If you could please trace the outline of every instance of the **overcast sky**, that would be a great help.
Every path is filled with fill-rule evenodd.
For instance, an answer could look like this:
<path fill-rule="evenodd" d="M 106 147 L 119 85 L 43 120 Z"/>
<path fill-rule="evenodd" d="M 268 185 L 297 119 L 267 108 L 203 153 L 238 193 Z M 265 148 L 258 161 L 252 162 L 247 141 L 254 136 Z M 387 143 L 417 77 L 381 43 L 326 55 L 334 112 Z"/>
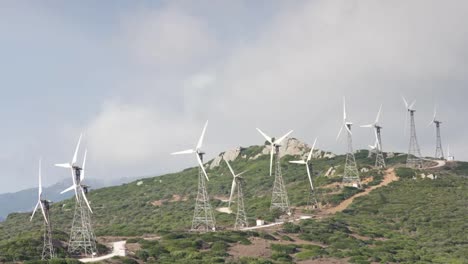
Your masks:
<path fill-rule="evenodd" d="M 381 103 L 384 151 L 408 151 L 408 138 L 404 134 L 405 111 L 401 96 L 417 100 L 416 125 L 423 155 L 432 156 L 435 151 L 435 131 L 428 125 L 436 103 L 442 124 L 443 145 L 450 144 L 452 153 L 459 159 L 468 160 L 466 115 L 468 108 L 468 1 L 462 1 L 226 1 L 0 1 L 0 118 L 2 125 L 0 132 L 0 193 L 36 186 L 37 158 L 43 157 L 45 183 L 50 184 L 70 176 L 66 170 L 53 167 L 53 163 L 70 161 L 80 132 L 85 131 L 84 143 L 89 149 L 88 177 L 100 179 L 109 179 L 130 176 L 148 176 L 175 171 L 197 164 L 193 156 L 172 157 L 169 152 L 195 147 L 205 119 L 209 119 L 205 148 L 209 159 L 226 149 L 264 143 L 263 138 L 255 131 L 256 126 L 275 137 L 294 128 L 293 136 L 309 143 L 319 136 L 318 147 L 340 153 L 345 151 L 344 141 L 335 141 L 342 119 L 342 97 L 346 95 L 349 119 L 357 125 L 372 122 Z M 372 131 L 354 126 L 354 148 L 365 148 L 373 142 Z"/>

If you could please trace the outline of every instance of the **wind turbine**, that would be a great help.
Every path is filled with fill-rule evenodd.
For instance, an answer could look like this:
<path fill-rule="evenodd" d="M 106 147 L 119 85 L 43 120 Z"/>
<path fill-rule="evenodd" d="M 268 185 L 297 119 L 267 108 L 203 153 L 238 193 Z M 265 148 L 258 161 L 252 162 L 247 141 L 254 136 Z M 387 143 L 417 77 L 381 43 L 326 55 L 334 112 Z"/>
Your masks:
<path fill-rule="evenodd" d="M 311 163 L 312 155 L 315 149 L 316 141 L 317 143 L 317 137 L 314 141 L 313 145 L 306 159 L 302 160 L 290 161 L 290 163 L 296 164 L 300 164 L 305 165 L 309 181 L 311 189 L 311 196 L 312 198 L 313 196 L 315 205 L 318 205 L 318 203 L 316 199 L 315 194 L 313 182 L 310 169 Z"/>
<path fill-rule="evenodd" d="M 269 142 L 271 146 L 270 157 L 270 177 L 272 174 L 273 162 L 273 158 L 276 154 L 276 161 L 275 178 L 272 195 L 272 200 L 270 210 L 277 209 L 281 211 L 290 215 L 291 213 L 289 206 L 289 202 L 281 171 L 280 157 L 279 152 L 279 148 L 282 141 L 289 135 L 294 131 L 292 130 L 286 134 L 278 139 L 275 140 L 271 137 L 270 137 L 257 127 L 257 131 Z"/>
<path fill-rule="evenodd" d="M 75 150 L 74 154 L 70 163 L 55 164 L 56 167 L 60 167 L 68 169 L 70 169 L 72 178 L 73 185 L 67 189 L 61 192 L 61 194 L 62 194 L 71 190 L 74 190 L 76 198 L 78 198 L 77 183 L 79 180 L 81 168 L 76 164 L 77 162 L 77 157 L 80 145 L 82 139 L 82 135 L 81 133 L 77 144 Z"/>
<path fill-rule="evenodd" d="M 353 123 L 348 121 L 347 117 L 346 108 L 346 102 L 344 96 L 343 99 L 343 122 L 342 126 L 341 126 L 336 140 L 338 140 L 342 132 L 343 128 L 344 127 L 350 135 L 352 135 L 351 128 L 353 124 Z"/>
<path fill-rule="evenodd" d="M 355 159 L 352 141 L 352 134 L 351 129 L 353 123 L 349 121 L 347 117 L 346 106 L 346 101 L 344 96 L 343 99 L 343 122 L 338 134 L 337 139 L 338 140 L 343 130 L 343 126 L 346 130 L 347 134 L 347 149 L 345 165 L 343 179 L 343 185 L 351 185 L 355 187 L 360 187 L 360 179 L 358 170 L 357 165 Z"/>
<path fill-rule="evenodd" d="M 91 213 L 93 213 L 92 209 L 86 196 L 88 190 L 88 186 L 82 184 L 85 174 L 85 169 L 87 154 L 87 148 L 84 153 L 83 163 L 82 167 L 77 165 L 77 157 L 81 142 L 82 138 L 82 134 L 81 133 L 71 162 L 69 163 L 57 164 L 54 166 L 70 169 L 72 176 L 72 186 L 62 191 L 61 194 L 74 190 L 75 192 L 75 196 L 78 201 L 81 195 L 88 208 Z M 81 194 L 78 193 L 81 192 Z"/>
<path fill-rule="evenodd" d="M 314 188 L 310 170 L 309 166 L 311 165 L 310 160 L 311 162 L 313 151 L 315 150 L 315 146 L 317 141 L 317 138 L 316 138 L 310 151 L 306 159 L 302 160 L 290 161 L 290 163 L 296 164 L 300 164 L 305 165 L 307 172 L 308 177 L 310 184 L 311 190 L 314 191 Z"/>
<path fill-rule="evenodd" d="M 208 121 L 206 121 L 201 135 L 195 148 L 196 149 L 191 149 L 172 153 L 172 155 L 195 154 L 199 167 L 198 176 L 198 191 L 192 223 L 191 231 L 216 231 L 216 226 L 215 219 L 213 214 L 211 205 L 209 200 L 209 196 L 207 191 L 205 179 L 209 182 L 209 179 L 203 164 L 203 156 L 205 153 L 201 150 L 203 143 L 204 138 L 208 123 Z"/>
<path fill-rule="evenodd" d="M 436 145 L 435 158 L 443 160 L 444 158 L 444 154 L 442 146 L 440 129 L 441 121 L 437 120 L 436 116 L 437 114 L 437 109 L 435 106 L 434 111 L 434 113 L 432 121 L 429 123 L 428 127 L 433 124 L 435 125 L 436 129 Z"/>
<path fill-rule="evenodd" d="M 272 176 L 273 158 L 275 154 L 275 152 L 280 145 L 283 140 L 293 132 L 293 130 L 291 130 L 287 133 L 278 139 L 274 140 L 274 138 L 270 137 L 261 130 L 258 128 L 257 127 L 257 131 L 269 142 L 271 146 L 270 157 L 270 176 Z"/>
<path fill-rule="evenodd" d="M 202 133 L 196 146 L 195 149 L 190 149 L 182 151 L 172 153 L 171 155 L 175 155 L 192 154 L 196 154 L 196 158 L 200 168 L 202 171 L 207 180 L 209 181 L 209 178 L 204 167 L 203 162 L 203 155 L 205 154 L 201 149 L 201 148 L 203 144 L 204 137 L 208 123 L 208 121 L 206 121 Z"/>
<path fill-rule="evenodd" d="M 85 177 L 85 170 L 87 155 L 87 150 L 85 150 L 83 160 L 83 165 L 80 167 L 77 163 L 78 154 L 82 138 L 82 133 L 80 135 L 74 154 L 70 163 L 57 164 L 54 166 L 70 169 L 72 178 L 72 186 L 71 186 L 60 193 L 62 194 L 74 190 L 76 199 L 74 215 L 72 222 L 72 228 L 71 228 L 68 252 L 74 254 L 78 254 L 82 253 L 85 255 L 89 255 L 94 256 L 97 252 L 95 237 L 91 223 L 91 217 L 89 213 L 94 213 L 86 196 L 87 195 L 89 186 L 82 184 Z"/>
<path fill-rule="evenodd" d="M 416 100 L 412 101 L 411 104 L 409 104 L 405 97 L 402 96 L 403 102 L 404 100 L 405 107 L 407 111 L 406 115 L 405 116 L 405 128 L 404 133 L 406 134 L 408 122 L 408 113 L 411 116 L 412 113 L 414 116 L 414 113 L 416 110 L 415 111 L 414 106 L 416 102 Z"/>
<path fill-rule="evenodd" d="M 248 223 L 244 205 L 243 188 L 242 189 L 243 181 L 243 177 L 241 177 L 245 172 L 245 171 L 239 174 L 236 174 L 227 160 L 225 160 L 226 163 L 233 177 L 230 196 L 229 201 L 229 208 L 231 207 L 232 199 L 237 186 L 237 209 L 236 220 L 234 228 L 237 229 L 241 227 L 248 227 Z"/>
<path fill-rule="evenodd" d="M 374 146 L 369 146 L 371 149 L 369 156 L 371 156 L 371 153 L 374 152 L 376 153 L 376 161 L 375 166 L 385 168 L 386 166 L 385 161 L 382 150 L 381 131 L 382 127 L 379 124 L 379 120 L 381 115 L 382 105 L 381 105 L 378 112 L 377 116 L 374 122 L 371 124 L 361 126 L 361 127 L 366 128 L 374 128 L 375 142 Z"/>
<path fill-rule="evenodd" d="M 407 100 L 403 96 L 402 98 L 404 102 L 406 111 L 407 111 L 406 115 L 405 128 L 405 135 L 406 133 L 406 128 L 408 121 L 408 114 L 410 117 L 410 140 L 408 153 L 407 158 L 407 167 L 418 168 L 422 168 L 422 162 L 420 148 L 417 140 L 415 122 L 414 115 L 416 111 L 414 107 L 416 100 L 409 104 Z"/>
<path fill-rule="evenodd" d="M 30 221 L 32 221 L 35 214 L 38 208 L 40 208 L 44 219 L 44 238 L 43 236 L 44 241 L 42 255 L 41 259 L 43 260 L 55 258 L 55 254 L 53 245 L 52 240 L 52 231 L 49 216 L 49 212 L 51 201 L 47 200 L 43 198 L 42 179 L 41 158 L 39 161 L 39 172 L 38 176 L 39 180 L 38 189 L 38 200 L 36 205 L 31 216 Z"/>

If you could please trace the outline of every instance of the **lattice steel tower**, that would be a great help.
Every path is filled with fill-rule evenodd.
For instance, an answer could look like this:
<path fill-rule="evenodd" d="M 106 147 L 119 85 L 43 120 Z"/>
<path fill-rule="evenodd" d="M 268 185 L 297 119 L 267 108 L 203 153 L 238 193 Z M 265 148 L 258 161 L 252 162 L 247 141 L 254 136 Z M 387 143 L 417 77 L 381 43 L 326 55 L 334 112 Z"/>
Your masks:
<path fill-rule="evenodd" d="M 236 177 L 235 180 L 237 183 L 237 208 L 236 221 L 234 227 L 235 229 L 239 229 L 243 228 L 248 227 L 248 223 L 247 216 L 245 210 L 244 204 L 243 187 L 244 182 L 243 178 L 239 177 Z"/>
<path fill-rule="evenodd" d="M 375 145 L 373 146 L 369 146 L 371 150 L 369 152 L 368 158 L 371 158 L 373 153 L 377 154 L 376 155 L 376 160 L 375 165 L 376 167 L 385 168 L 386 166 L 384 156 L 382 150 L 381 129 L 383 128 L 379 125 L 379 121 L 382 109 L 382 105 L 381 105 L 374 123 L 366 125 L 362 125 L 361 127 L 367 128 L 371 128 L 374 130 L 375 140 Z"/>
<path fill-rule="evenodd" d="M 443 122 L 439 121 L 434 121 L 434 122 L 436 125 L 436 147 L 435 158 L 437 159 L 441 159 L 441 160 L 445 159 L 442 147 L 441 137 L 440 130 L 440 124 Z"/>
<path fill-rule="evenodd" d="M 92 226 L 91 218 L 90 213 L 90 209 L 87 205 L 87 201 L 85 196 L 88 191 L 88 187 L 84 185 L 76 185 L 76 201 L 73 220 L 70 235 L 68 250 L 72 255 L 83 255 L 92 256 L 97 254 L 96 239 Z M 79 178 L 79 173 L 77 173 L 77 178 Z"/>
<path fill-rule="evenodd" d="M 43 193 L 42 186 L 42 162 L 40 158 L 39 163 L 39 172 L 38 176 L 39 180 L 38 189 L 38 200 L 31 216 L 30 221 L 32 221 L 36 211 L 40 208 L 43 216 L 44 224 L 43 244 L 43 248 L 41 256 L 41 260 L 46 260 L 50 259 L 55 258 L 55 253 L 53 245 L 52 236 L 52 229 L 50 219 L 50 207 L 51 201 L 44 199 L 42 193 Z"/>
<path fill-rule="evenodd" d="M 345 124 L 347 127 L 347 149 L 345 166 L 344 170 L 343 183 L 345 185 L 357 186 L 359 187 L 361 186 L 359 173 L 358 170 L 353 148 L 351 129 L 352 124 L 349 123 Z"/>
<path fill-rule="evenodd" d="M 381 168 L 385 168 L 386 166 L 384 155 L 382 149 L 381 131 L 382 127 L 377 125 L 375 125 L 377 145 L 375 150 L 376 152 L 376 161 L 375 166 Z"/>
<path fill-rule="evenodd" d="M 200 165 L 198 173 L 198 190 L 193 218 L 191 231 L 199 231 L 203 232 L 216 231 L 216 224 L 212 209 L 210 202 L 209 197 L 206 186 L 206 181 L 203 169 Z M 203 152 L 196 153 L 203 162 Z"/>
<path fill-rule="evenodd" d="M 410 115 L 410 138 L 409 149 L 407 159 L 407 167 L 412 168 L 422 168 L 423 162 L 422 162 L 420 149 L 417 138 L 416 133 L 414 114 L 416 110 L 410 108 L 407 109 Z"/>
<path fill-rule="evenodd" d="M 44 243 L 43 247 L 41 260 L 43 260 L 52 259 L 56 257 L 52 239 L 52 229 L 50 221 L 50 202 L 47 200 L 40 200 L 43 204 L 44 209 L 45 217 L 48 221 L 44 221 L 44 232 L 43 243 Z"/>
<path fill-rule="evenodd" d="M 280 146 L 275 144 L 271 147 L 275 149 L 275 179 L 273 187 L 272 197 L 271 204 L 271 210 L 275 209 L 279 209 L 280 211 L 289 215 L 291 214 L 287 192 L 284 182 L 281 169 L 279 150 Z"/>

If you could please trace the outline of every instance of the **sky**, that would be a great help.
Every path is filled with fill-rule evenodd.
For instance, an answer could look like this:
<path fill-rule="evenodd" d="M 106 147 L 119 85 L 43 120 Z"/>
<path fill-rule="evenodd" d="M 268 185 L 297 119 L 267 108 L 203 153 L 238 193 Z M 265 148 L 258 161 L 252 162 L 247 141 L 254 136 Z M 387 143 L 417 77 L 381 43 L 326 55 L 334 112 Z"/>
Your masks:
<path fill-rule="evenodd" d="M 373 143 L 372 130 L 357 127 L 372 121 L 382 103 L 383 151 L 407 152 L 409 137 L 404 132 L 406 113 L 401 95 L 416 101 L 416 124 L 422 155 L 433 156 L 435 151 L 435 130 L 429 125 L 436 104 L 442 125 L 443 148 L 450 144 L 451 153 L 461 160 L 468 160 L 465 114 L 468 109 L 468 1 L 359 1 L 355 0 L 259 1 L 26 1 L 0 1 L 0 118 L 2 125 L 0 132 L 0 194 L 37 186 L 37 160 L 42 156 L 44 181 L 48 185 L 69 178 L 69 172 L 52 165 L 70 161 L 80 132 L 84 132 L 83 147 L 88 148 L 87 177 L 101 180 L 158 175 L 197 165 L 192 156 L 170 156 L 171 152 L 195 147 L 205 121 L 209 120 L 204 147 L 208 159 L 234 147 L 264 144 L 264 139 L 254 130 L 257 126 L 272 136 L 279 136 L 294 128 L 292 136 L 309 143 L 318 137 L 318 148 L 344 154 L 345 141 L 336 139 L 342 120 L 342 97 L 346 96 L 349 120 L 355 124 L 353 136 L 355 149 L 362 149 Z"/>

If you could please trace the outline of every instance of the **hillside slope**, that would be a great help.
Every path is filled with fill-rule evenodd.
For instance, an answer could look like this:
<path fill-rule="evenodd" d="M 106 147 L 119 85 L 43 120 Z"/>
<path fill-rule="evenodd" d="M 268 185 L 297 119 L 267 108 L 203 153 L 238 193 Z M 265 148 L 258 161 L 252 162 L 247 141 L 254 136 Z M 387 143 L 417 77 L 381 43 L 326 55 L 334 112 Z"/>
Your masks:
<path fill-rule="evenodd" d="M 425 238 L 432 234 L 420 225 L 435 225 L 445 217 L 451 218 L 455 226 L 451 229 L 458 232 L 463 225 L 459 220 L 464 216 L 463 201 L 467 201 L 467 179 L 456 175 L 465 174 L 466 163 L 461 163 L 452 168 L 446 167 L 437 172 L 440 176 L 437 181 L 425 180 L 412 180 L 415 171 L 399 169 L 398 173 L 402 180 L 371 192 L 368 196 L 357 198 L 349 208 L 338 214 L 321 220 L 307 220 L 300 224 L 298 232 L 304 240 L 314 241 L 327 245 L 332 251 L 315 256 L 339 258 L 354 256 L 365 256 L 365 252 L 349 250 L 345 247 L 353 248 L 361 243 L 371 246 L 367 240 L 386 241 L 401 236 L 412 241 L 412 248 L 387 249 L 391 251 L 410 250 L 414 256 L 415 244 L 426 249 L 430 243 L 419 245 L 415 238 L 417 234 Z M 142 179 L 128 184 L 91 191 L 89 195 L 94 211 L 93 220 L 97 236 L 115 236 L 138 237 L 148 234 L 163 234 L 167 243 L 175 243 L 179 238 L 164 234 L 183 234 L 180 238 L 192 242 L 201 236 L 186 234 L 191 222 L 197 185 L 197 168 L 190 168 L 181 172 L 152 178 Z M 269 210 L 273 177 L 267 176 L 269 171 L 269 155 L 262 155 L 265 151 L 265 146 L 253 146 L 248 148 L 240 148 L 232 165 L 237 172 L 247 170 L 245 193 L 246 211 L 253 226 L 255 218 L 262 218 L 268 221 L 274 221 L 277 215 Z M 10 214 L 6 221 L 0 224 L 0 257 L 7 259 L 34 259 L 40 247 L 40 232 L 41 222 L 39 218 L 30 223 L 28 214 Z M 315 183 L 318 187 L 319 196 L 324 206 L 335 205 L 359 191 L 353 188 L 333 188 L 342 179 L 338 176 L 342 171 L 344 156 L 314 159 Z M 298 156 L 285 155 L 282 160 L 282 168 L 291 204 L 298 211 L 304 211 L 309 191 L 304 167 L 288 163 L 289 160 L 298 158 L 308 150 L 306 145 L 303 150 L 292 152 Z M 210 166 L 214 161 L 210 161 L 207 166 L 210 179 L 208 190 L 214 208 L 227 206 L 226 202 L 220 201 L 228 197 L 232 179 L 225 164 L 221 162 L 218 166 Z M 70 199 L 53 205 L 51 212 L 56 238 L 66 241 L 74 206 L 74 200 Z M 382 181 L 384 172 L 370 169 L 373 160 L 367 158 L 367 151 L 356 153 L 358 164 L 371 170 L 362 174 L 362 178 L 368 178 L 368 186 L 377 185 Z M 216 238 L 227 243 L 223 251 L 227 253 L 228 243 L 245 242 L 263 234 L 254 232 L 248 233 L 226 240 L 234 234 L 230 232 L 218 232 Z M 217 223 L 220 230 L 231 228 L 234 222 L 235 215 L 215 212 Z M 464 252 L 463 238 L 435 230 L 434 234 L 451 243 Z M 387 161 L 391 165 L 397 165 L 404 161 L 406 156 L 397 156 Z M 322 176 L 332 165 L 338 173 L 333 177 Z M 150 250 L 155 244 L 139 241 L 139 248 Z M 431 205 L 438 204 L 438 219 L 432 215 Z M 413 221 L 413 212 L 419 212 L 418 217 L 424 217 L 424 222 Z M 287 254 L 291 259 L 300 260 L 293 254 L 300 253 L 298 249 Z M 212 246 L 213 235 L 207 234 L 205 243 Z M 168 252 L 185 249 L 173 247 L 164 249 Z M 187 255 L 178 258 L 170 257 L 171 261 L 186 259 Z M 355 238 L 353 234 L 366 237 L 366 240 Z M 446 187 L 442 197 L 439 187 Z M 277 234 L 268 235 L 281 239 Z M 443 207 L 446 202 L 453 206 Z M 380 252 L 384 252 L 385 248 L 379 248 Z M 448 208 L 452 210 L 448 216 Z M 23 250 L 16 250 L 20 246 Z"/>

